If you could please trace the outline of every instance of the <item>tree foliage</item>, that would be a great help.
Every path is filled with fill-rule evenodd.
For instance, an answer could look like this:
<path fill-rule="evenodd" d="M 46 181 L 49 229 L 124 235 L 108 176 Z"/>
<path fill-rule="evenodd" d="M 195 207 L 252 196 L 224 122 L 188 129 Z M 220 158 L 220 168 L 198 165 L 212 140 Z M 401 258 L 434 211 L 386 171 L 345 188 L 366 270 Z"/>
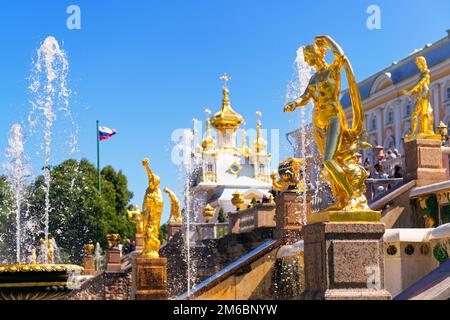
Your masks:
<path fill-rule="evenodd" d="M 49 236 L 54 238 L 60 250 L 64 262 L 80 263 L 85 244 L 99 242 L 104 248 L 106 244 L 106 235 L 110 233 L 119 233 L 122 239 L 134 237 L 135 231 L 134 225 L 127 219 L 126 210 L 133 195 L 128 189 L 127 177 L 120 171 L 116 171 L 110 166 L 104 168 L 101 173 L 102 183 L 102 190 L 101 195 L 97 189 L 97 168 L 87 160 L 67 160 L 51 169 L 51 183 L 49 196 L 50 200 L 51 210 L 49 217 Z M 43 218 L 45 207 L 44 176 L 38 176 L 31 184 L 27 193 L 30 215 L 40 222 L 40 230 L 36 237 L 36 244 L 43 235 Z M 11 215 L 0 214 L 0 228 L 4 228 L 8 223 L 5 219 L 11 220 Z M 7 199 L 7 190 L 3 183 L 0 179 L 0 202 L 3 198 Z M 2 213 L 7 212 L 4 208 L 0 208 Z"/>

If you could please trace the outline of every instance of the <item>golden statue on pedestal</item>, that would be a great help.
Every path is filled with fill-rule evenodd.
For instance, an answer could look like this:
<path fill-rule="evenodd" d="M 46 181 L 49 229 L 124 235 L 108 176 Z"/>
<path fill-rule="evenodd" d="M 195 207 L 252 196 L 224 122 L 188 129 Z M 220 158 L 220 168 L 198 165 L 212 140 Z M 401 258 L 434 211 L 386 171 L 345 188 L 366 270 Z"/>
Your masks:
<path fill-rule="evenodd" d="M 302 179 L 303 177 L 302 169 L 303 159 L 299 158 L 288 158 L 288 159 L 280 163 L 278 167 L 278 174 L 280 178 L 277 182 L 277 173 L 275 170 L 271 175 L 272 185 L 273 189 L 277 191 L 288 192 L 303 192 L 304 188 Z"/>
<path fill-rule="evenodd" d="M 182 219 L 180 207 L 180 203 L 175 193 L 166 187 L 163 191 L 168 195 L 171 201 L 171 210 L 169 219 L 169 223 L 178 224 L 182 224 Z"/>
<path fill-rule="evenodd" d="M 405 136 L 406 140 L 411 140 L 415 138 L 439 140 L 440 136 L 435 134 L 434 129 L 434 119 L 433 110 L 430 103 L 430 71 L 428 68 L 426 60 L 423 56 L 416 57 L 416 64 L 421 73 L 419 80 L 411 90 L 403 90 L 401 94 L 417 96 L 417 100 L 415 110 L 411 116 L 412 120 L 411 134 Z"/>
<path fill-rule="evenodd" d="M 148 177 L 148 186 L 145 195 L 142 208 L 143 218 L 143 238 L 144 246 L 141 256 L 148 258 L 159 258 L 160 241 L 158 240 L 160 223 L 163 209 L 163 200 L 161 190 L 159 189 L 160 179 L 159 177 L 153 174 L 149 167 L 149 159 L 144 159 L 142 163 L 146 170 Z"/>
<path fill-rule="evenodd" d="M 332 221 L 331 216 L 347 221 L 352 220 L 379 221 L 379 213 L 370 210 L 365 195 L 365 181 L 368 175 L 365 169 L 357 163 L 356 152 L 363 147 L 367 148 L 367 143 L 363 141 L 363 125 L 364 120 L 362 103 L 351 65 L 340 46 L 331 37 L 322 35 L 315 38 L 315 43 L 304 47 L 303 51 L 306 63 L 315 69 L 316 73 L 312 76 L 304 93 L 299 99 L 286 105 L 283 111 L 292 113 L 296 108 L 306 106 L 311 99 L 314 104 L 312 117 L 315 140 L 325 166 L 336 203 L 325 210 L 328 221 Z M 339 100 L 341 88 L 341 73 L 342 67 L 346 73 L 352 106 L 353 121 L 351 127 L 348 126 L 345 114 Z M 327 64 L 325 57 L 327 50 L 331 50 L 335 59 L 331 64 Z"/>
<path fill-rule="evenodd" d="M 139 234 L 143 234 L 143 228 L 144 230 L 143 223 L 143 216 L 140 210 L 139 211 L 139 206 L 136 204 L 135 204 L 132 211 L 128 210 L 127 209 L 127 214 L 128 218 L 133 220 L 135 222 L 136 228 L 136 233 Z"/>

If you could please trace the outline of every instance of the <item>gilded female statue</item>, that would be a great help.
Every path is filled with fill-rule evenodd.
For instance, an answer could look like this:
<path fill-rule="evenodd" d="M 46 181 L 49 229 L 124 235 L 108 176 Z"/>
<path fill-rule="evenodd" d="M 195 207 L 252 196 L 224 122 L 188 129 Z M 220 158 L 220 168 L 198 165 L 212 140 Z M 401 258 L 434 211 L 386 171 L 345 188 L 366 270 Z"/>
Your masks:
<path fill-rule="evenodd" d="M 167 187 L 162 190 L 169 196 L 171 203 L 171 209 L 169 219 L 169 223 L 172 222 L 176 224 L 181 224 L 182 220 L 180 208 L 180 203 L 177 197 L 173 191 L 172 191 Z"/>
<path fill-rule="evenodd" d="M 430 103 L 430 92 L 429 88 L 430 82 L 430 71 L 428 68 L 426 59 L 422 56 L 416 58 L 416 64 L 421 73 L 419 80 L 410 91 L 404 90 L 403 89 L 402 94 L 410 94 L 418 96 L 415 110 L 411 116 L 412 120 L 412 134 L 406 135 L 405 139 L 412 139 L 415 137 L 422 135 L 434 135 L 434 121 L 433 110 Z"/>
<path fill-rule="evenodd" d="M 329 207 L 326 211 L 370 211 L 365 196 L 365 182 L 367 174 L 364 168 L 357 164 L 356 151 L 362 147 L 367 147 L 367 143 L 362 142 L 363 128 L 363 107 L 351 65 L 338 44 L 330 36 L 316 36 L 314 44 L 306 46 L 303 50 L 306 63 L 315 69 L 316 73 L 312 76 L 304 93 L 299 99 L 286 105 L 283 111 L 292 113 L 296 108 L 306 106 L 311 99 L 314 105 L 312 117 L 315 139 L 319 152 L 323 158 L 324 163 L 336 203 Z M 353 119 L 351 127 L 348 126 L 346 117 L 339 100 L 339 96 L 341 89 L 341 68 L 345 70 L 347 77 L 352 106 Z M 325 57 L 327 50 L 331 50 L 335 59 L 331 64 L 327 64 Z"/>
<path fill-rule="evenodd" d="M 139 234 L 143 234 L 143 216 L 139 209 L 139 207 L 136 203 L 133 208 L 133 210 L 127 210 L 127 214 L 128 218 L 133 220 L 135 222 L 136 228 L 136 233 Z"/>
<path fill-rule="evenodd" d="M 159 234 L 159 229 L 163 207 L 163 200 L 161 190 L 159 189 L 160 179 L 157 175 L 154 174 L 149 167 L 149 159 L 144 159 L 142 163 L 146 170 L 148 177 L 148 186 L 145 195 L 142 209 L 143 215 L 143 236 L 144 248 L 142 254 L 142 256 L 150 258 L 158 258 L 159 254 L 160 242 L 158 238 Z"/>

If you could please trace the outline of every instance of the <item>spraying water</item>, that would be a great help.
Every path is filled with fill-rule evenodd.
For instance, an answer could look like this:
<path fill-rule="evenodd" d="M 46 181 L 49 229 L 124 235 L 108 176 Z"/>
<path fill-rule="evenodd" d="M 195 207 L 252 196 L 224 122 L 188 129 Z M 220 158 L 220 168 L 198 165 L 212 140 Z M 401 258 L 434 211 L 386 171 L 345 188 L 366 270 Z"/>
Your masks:
<path fill-rule="evenodd" d="M 19 263 L 21 262 L 22 225 L 21 220 L 21 212 L 24 199 L 24 195 L 27 178 L 31 175 L 31 169 L 25 158 L 24 151 L 24 140 L 22 126 L 19 124 L 13 124 L 9 131 L 8 142 L 5 154 L 6 162 L 4 165 L 4 169 L 9 183 L 14 194 L 14 202 L 16 230 L 16 262 Z"/>
<path fill-rule="evenodd" d="M 70 92 L 67 86 L 67 79 L 69 68 L 68 60 L 65 52 L 61 49 L 57 41 L 54 37 L 48 36 L 37 51 L 37 59 L 33 64 L 33 68 L 31 76 L 29 89 L 32 95 L 31 103 L 32 109 L 28 117 L 31 131 L 34 131 L 41 122 L 40 119 L 43 118 L 44 143 L 42 148 L 44 153 L 44 163 L 43 170 L 45 198 L 44 221 L 44 230 L 45 242 L 48 243 L 49 237 L 49 214 L 51 211 L 51 207 L 49 195 L 50 190 L 51 178 L 50 164 L 52 153 L 52 128 L 57 116 L 57 112 L 62 112 L 71 118 L 69 106 L 69 96 Z M 45 246 L 44 262 L 48 264 L 48 247 Z"/>
<path fill-rule="evenodd" d="M 303 45 L 297 49 L 296 58 L 294 62 L 294 70 L 295 70 L 293 78 L 288 85 L 286 97 L 286 101 L 292 101 L 299 98 L 305 91 L 308 85 L 310 80 L 314 73 L 314 69 L 312 68 L 305 62 L 303 50 Z M 308 181 L 307 180 L 307 174 L 306 170 L 307 166 L 307 158 L 310 158 L 310 155 L 307 155 L 307 143 L 310 143 L 311 139 L 307 139 L 307 126 L 311 121 L 311 106 L 309 103 L 307 106 L 300 108 L 300 146 L 295 146 L 296 148 L 300 148 L 300 150 L 295 150 L 296 153 L 300 152 L 300 157 L 304 160 L 302 169 L 303 173 L 303 185 L 306 189 Z M 303 206 L 302 218 L 304 223 L 306 224 L 307 207 Z M 303 192 L 303 203 L 306 204 L 306 192 Z"/>

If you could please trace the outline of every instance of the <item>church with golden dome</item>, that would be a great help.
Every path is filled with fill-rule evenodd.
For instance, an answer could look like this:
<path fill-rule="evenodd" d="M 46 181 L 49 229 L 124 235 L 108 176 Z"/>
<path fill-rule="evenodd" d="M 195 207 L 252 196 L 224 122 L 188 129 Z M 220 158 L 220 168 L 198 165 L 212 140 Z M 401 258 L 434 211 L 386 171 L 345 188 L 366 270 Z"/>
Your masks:
<path fill-rule="evenodd" d="M 250 203 L 252 199 L 261 200 L 265 197 L 269 197 L 269 192 L 271 188 L 270 177 L 270 160 L 271 156 L 267 151 L 267 143 L 263 135 L 261 116 L 261 112 L 256 112 L 258 119 L 256 126 L 256 136 L 252 142 L 247 135 L 247 131 L 243 127 L 246 119 L 232 108 L 229 95 L 228 82 L 231 78 L 225 74 L 219 79 L 224 80 L 222 104 L 219 110 L 212 117 L 209 109 L 205 110 L 207 116 L 205 133 L 202 140 L 195 144 L 194 155 L 201 167 L 195 180 L 194 193 L 204 193 L 206 202 L 216 209 L 216 218 L 220 208 L 225 212 L 236 211 L 231 201 L 232 195 L 237 192 L 242 195 L 246 203 Z M 198 141 L 198 129 L 194 127 L 194 141 Z"/>

